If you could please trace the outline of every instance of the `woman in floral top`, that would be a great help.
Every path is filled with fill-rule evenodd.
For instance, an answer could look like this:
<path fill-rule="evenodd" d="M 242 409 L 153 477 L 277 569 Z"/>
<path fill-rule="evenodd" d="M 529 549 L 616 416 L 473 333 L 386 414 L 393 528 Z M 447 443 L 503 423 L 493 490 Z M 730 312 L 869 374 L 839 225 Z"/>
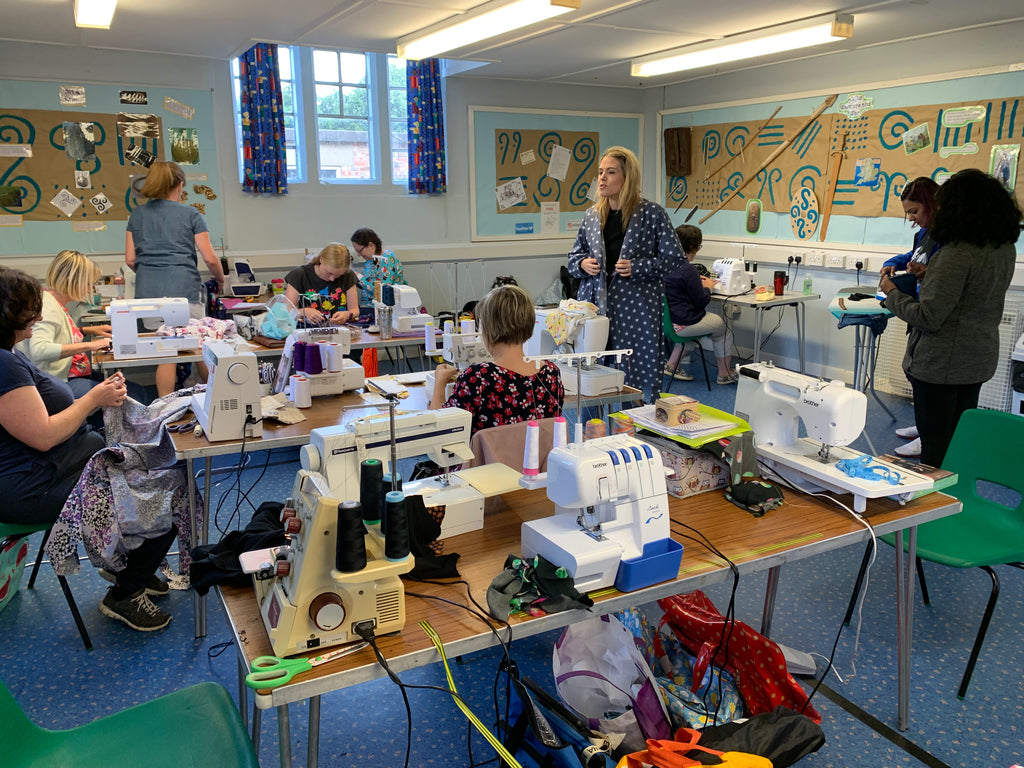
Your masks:
<path fill-rule="evenodd" d="M 352 233 L 351 242 L 353 251 L 365 261 L 360 286 L 358 304 L 362 307 L 372 307 L 374 283 L 378 281 L 382 284 L 405 285 L 402 264 L 392 251 L 383 249 L 381 239 L 371 228 L 361 228 Z"/>
<path fill-rule="evenodd" d="M 430 408 L 458 407 L 473 413 L 472 431 L 508 424 L 561 415 L 564 391 L 558 368 L 546 361 L 539 370 L 535 364 L 524 362 L 523 344 L 532 336 L 535 320 L 535 309 L 529 296 L 521 287 L 506 285 L 491 290 L 475 308 L 484 344 L 494 361 L 472 365 L 460 374 L 454 367 L 444 364 L 437 366 Z M 455 378 L 452 395 L 445 400 L 445 387 Z"/>

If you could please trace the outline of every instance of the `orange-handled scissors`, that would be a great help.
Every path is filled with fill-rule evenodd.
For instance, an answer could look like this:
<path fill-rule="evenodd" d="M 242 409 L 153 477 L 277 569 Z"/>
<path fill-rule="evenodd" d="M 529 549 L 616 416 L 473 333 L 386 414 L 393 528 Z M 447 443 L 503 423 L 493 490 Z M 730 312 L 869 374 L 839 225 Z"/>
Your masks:
<path fill-rule="evenodd" d="M 310 671 L 313 667 L 361 650 L 369 645 L 365 641 L 309 658 L 285 659 L 274 656 L 261 656 L 254 659 L 251 665 L 251 671 L 246 677 L 246 685 L 253 689 L 269 689 L 285 684 L 295 676 Z"/>

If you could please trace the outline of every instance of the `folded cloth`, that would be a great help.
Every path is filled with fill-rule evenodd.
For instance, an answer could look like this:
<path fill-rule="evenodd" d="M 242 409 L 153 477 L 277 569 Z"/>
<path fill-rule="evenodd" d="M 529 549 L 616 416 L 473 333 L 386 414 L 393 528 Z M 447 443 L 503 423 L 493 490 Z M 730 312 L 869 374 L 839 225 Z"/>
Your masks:
<path fill-rule="evenodd" d="M 515 555 L 508 555 L 503 570 L 492 582 L 487 591 L 488 611 L 496 618 L 505 622 L 513 611 L 523 610 L 535 615 L 555 613 L 574 608 L 588 608 L 593 606 L 593 600 L 576 590 L 572 578 L 564 568 L 557 567 L 539 555 L 531 559 L 525 559 Z"/>

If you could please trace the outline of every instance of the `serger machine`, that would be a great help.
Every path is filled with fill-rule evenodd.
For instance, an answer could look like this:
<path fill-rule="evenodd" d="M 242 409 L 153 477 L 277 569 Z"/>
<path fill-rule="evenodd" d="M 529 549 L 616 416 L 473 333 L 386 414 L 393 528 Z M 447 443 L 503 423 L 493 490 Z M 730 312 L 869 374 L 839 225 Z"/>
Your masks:
<path fill-rule="evenodd" d="M 665 470 L 658 449 L 629 435 L 613 435 L 554 449 L 549 453 L 547 462 L 547 497 L 556 504 L 555 516 L 527 522 L 522 525 L 522 551 L 527 558 L 539 554 L 555 565 L 566 568 L 573 578 L 577 589 L 584 592 L 616 584 L 621 564 L 637 561 L 671 541 Z"/>
<path fill-rule="evenodd" d="M 357 570 L 348 570 L 337 545 L 341 514 L 339 498 L 329 494 L 326 479 L 317 473 L 300 470 L 296 476 L 289 505 L 282 512 L 283 524 L 290 539 L 288 546 L 259 551 L 259 560 L 267 560 L 262 573 L 257 569 L 256 590 L 261 612 L 275 655 L 282 657 L 359 640 L 355 627 L 365 622 L 379 635 L 400 631 L 405 623 L 404 589 L 400 577 L 414 567 L 414 557 L 410 554 L 397 558 L 386 557 L 386 540 L 378 525 L 366 525 L 363 540 L 365 547 L 365 565 Z"/>
<path fill-rule="evenodd" d="M 392 316 L 392 328 L 395 333 L 404 333 L 422 332 L 428 322 L 432 322 L 433 318 L 429 315 L 419 312 L 422 304 L 418 291 L 413 286 L 403 285 L 392 285 L 394 296 L 394 306 Z"/>
<path fill-rule="evenodd" d="M 309 378 L 311 397 L 336 395 L 363 387 L 365 382 L 364 370 L 360 364 L 346 357 L 351 351 L 351 333 L 348 328 L 332 326 L 295 329 L 286 339 L 274 388 L 275 392 L 284 391 L 292 370 Z M 319 364 L 313 365 L 314 360 L 308 355 L 315 351 L 314 358 Z M 296 354 L 297 344 L 303 355 Z"/>
<path fill-rule="evenodd" d="M 715 279 L 715 284 L 712 290 L 714 294 L 725 295 L 736 295 L 741 294 L 749 290 L 751 286 L 751 281 L 749 275 L 747 275 L 745 261 L 741 258 L 726 258 L 715 260 L 712 265 L 712 269 Z"/>
<path fill-rule="evenodd" d="M 870 457 L 871 463 L 889 469 L 891 478 L 900 477 L 896 485 L 883 478 L 852 477 L 836 465 L 843 460 L 860 460 L 866 455 L 845 447 L 857 439 L 863 430 L 866 416 L 866 396 L 858 390 L 849 388 L 841 381 L 828 381 L 774 367 L 769 362 L 741 365 L 734 413 L 750 424 L 762 470 L 774 473 L 774 479 L 805 490 L 854 494 L 854 511 L 864 512 L 867 498 L 892 497 L 902 501 L 909 500 L 915 492 L 932 488 L 932 479 L 887 465 L 880 459 Z M 807 437 L 798 437 L 801 421 L 806 431 Z"/>
<path fill-rule="evenodd" d="M 140 339 L 137 321 L 152 318 L 159 318 L 163 325 L 174 327 L 187 326 L 190 317 L 188 301 L 184 298 L 160 298 L 156 299 L 113 299 L 105 311 L 111 322 L 111 346 L 115 360 L 176 356 L 180 350 L 199 349 L 199 338 L 190 335 L 174 336 L 147 336 Z"/>
<path fill-rule="evenodd" d="M 205 392 L 192 395 L 191 407 L 208 440 L 212 442 L 262 437 L 262 429 L 258 364 L 254 353 L 250 351 L 239 351 L 230 343 L 223 341 L 206 341 L 203 346 L 203 358 L 210 372 Z"/>

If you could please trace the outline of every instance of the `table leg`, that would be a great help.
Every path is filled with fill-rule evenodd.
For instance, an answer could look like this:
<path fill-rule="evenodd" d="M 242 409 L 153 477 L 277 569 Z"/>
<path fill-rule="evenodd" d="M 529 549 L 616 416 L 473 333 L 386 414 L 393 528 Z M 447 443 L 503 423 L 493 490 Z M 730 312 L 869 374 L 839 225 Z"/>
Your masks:
<path fill-rule="evenodd" d="M 806 318 L 806 302 L 798 302 L 793 305 L 796 309 L 796 318 L 798 341 L 800 369 L 801 374 L 805 373 L 805 340 Z"/>
<path fill-rule="evenodd" d="M 314 696 L 309 699 L 309 716 L 308 731 L 307 754 L 307 768 L 318 768 L 318 751 L 319 739 L 320 707 L 321 703 L 320 696 Z"/>
<path fill-rule="evenodd" d="M 754 336 L 753 359 L 754 363 L 760 362 L 761 344 L 763 321 L 765 309 L 754 306 L 754 313 L 755 318 L 754 327 Z"/>
<path fill-rule="evenodd" d="M 198 523 L 195 474 L 194 469 L 194 459 L 188 457 L 185 461 L 187 478 L 188 498 L 191 528 L 190 545 L 193 548 L 198 545 Z M 203 627 L 200 617 L 201 612 L 204 607 L 204 599 L 197 592 L 193 590 L 194 608 L 195 636 L 197 638 L 204 636 Z"/>
<path fill-rule="evenodd" d="M 288 704 L 277 706 L 279 740 L 280 762 L 281 768 L 291 768 L 292 761 L 291 756 L 290 727 L 290 722 Z"/>
<path fill-rule="evenodd" d="M 252 724 L 251 739 L 253 743 L 255 752 L 259 754 L 261 736 L 262 716 L 262 710 L 257 707 L 254 702 L 253 709 Z"/>
<path fill-rule="evenodd" d="M 236 658 L 237 672 L 238 694 L 238 704 L 244 727 L 248 730 L 248 689 L 245 682 L 245 678 L 248 673 L 248 670 L 243 661 L 240 653 Z"/>
<path fill-rule="evenodd" d="M 204 464 L 203 520 L 200 543 L 204 545 L 208 543 L 209 513 L 209 505 L 212 486 L 212 457 L 206 456 Z M 197 592 L 196 619 L 196 638 L 206 637 L 207 632 L 207 605 L 206 596 L 200 596 Z M 195 537 L 195 530 L 192 535 Z"/>
<path fill-rule="evenodd" d="M 773 619 L 775 601 L 781 573 L 781 566 L 776 566 L 769 569 L 767 578 L 765 600 L 763 609 L 760 633 L 765 637 L 770 637 L 771 627 Z"/>
<path fill-rule="evenodd" d="M 867 386 L 876 401 L 890 417 L 891 421 L 895 422 L 896 418 L 893 413 L 880 398 L 875 389 L 875 374 L 877 362 L 878 347 L 880 337 L 872 331 L 870 342 L 867 347 L 867 364 L 865 373 Z"/>
<path fill-rule="evenodd" d="M 917 531 L 916 526 L 908 529 L 908 546 L 906 554 L 903 549 L 903 530 L 895 532 L 897 584 L 897 649 L 898 695 L 897 726 L 900 731 L 906 731 L 909 727 L 909 711 L 910 689 L 912 612 L 916 557 L 916 537 Z"/>

